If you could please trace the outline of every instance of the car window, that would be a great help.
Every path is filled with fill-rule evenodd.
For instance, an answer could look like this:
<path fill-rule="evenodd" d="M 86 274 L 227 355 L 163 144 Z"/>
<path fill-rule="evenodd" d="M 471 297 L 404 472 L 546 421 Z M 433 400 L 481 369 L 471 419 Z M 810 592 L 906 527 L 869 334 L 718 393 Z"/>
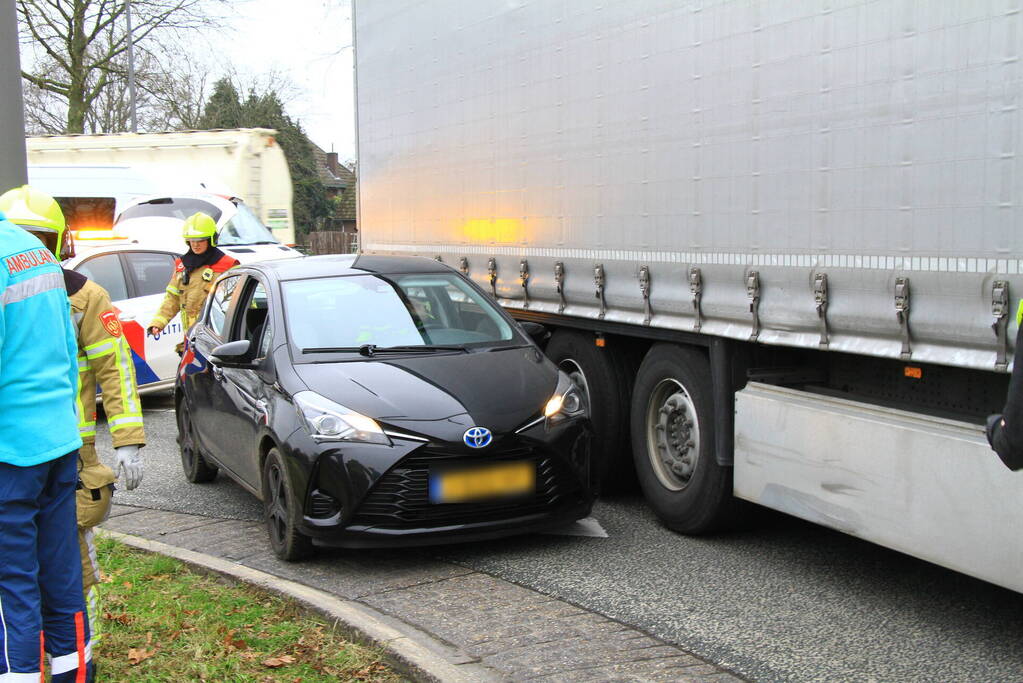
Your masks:
<path fill-rule="evenodd" d="M 275 244 L 279 242 L 269 229 L 265 227 L 256 215 L 245 204 L 237 204 L 237 213 L 219 229 L 218 238 L 218 245 L 234 245 L 268 243 Z"/>
<path fill-rule="evenodd" d="M 216 286 L 209 302 L 207 320 L 208 326 L 213 333 L 222 338 L 226 318 L 234 291 L 241 279 L 241 276 L 231 276 L 220 281 Z"/>
<path fill-rule="evenodd" d="M 222 212 L 213 204 L 200 199 L 186 198 L 161 197 L 143 202 L 125 209 L 116 220 L 117 224 L 135 218 L 154 216 L 176 218 L 183 220 L 197 212 L 205 213 L 216 221 L 220 219 Z"/>
<path fill-rule="evenodd" d="M 75 270 L 101 286 L 107 291 L 112 301 L 117 301 L 129 298 L 127 286 L 118 253 L 102 255 L 88 259 L 77 266 Z"/>
<path fill-rule="evenodd" d="M 147 296 L 164 292 L 174 271 L 174 256 L 164 252 L 127 252 L 122 255 L 127 263 L 127 269 L 135 284 L 135 296 Z"/>
<path fill-rule="evenodd" d="M 513 328 L 485 297 L 456 274 L 438 273 L 432 274 L 384 276 L 362 275 L 292 281 L 283 283 L 285 313 L 289 338 L 298 349 L 355 348 L 368 343 L 379 346 L 458 345 L 483 345 L 509 341 L 516 337 Z"/>
<path fill-rule="evenodd" d="M 266 329 L 269 324 L 268 298 L 263 283 L 251 276 L 239 301 L 239 314 L 236 318 L 234 323 L 230 341 L 243 340 L 249 340 L 253 348 L 258 349 L 257 357 L 262 357 L 266 355 L 264 338 L 267 337 Z"/>

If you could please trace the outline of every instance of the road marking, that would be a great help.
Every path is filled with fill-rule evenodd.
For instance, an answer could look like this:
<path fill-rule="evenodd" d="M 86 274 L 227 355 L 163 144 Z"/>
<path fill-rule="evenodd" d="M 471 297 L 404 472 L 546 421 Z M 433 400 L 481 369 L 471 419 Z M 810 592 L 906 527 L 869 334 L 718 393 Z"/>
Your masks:
<path fill-rule="evenodd" d="M 608 534 L 601 525 L 598 520 L 592 517 L 586 517 L 563 527 L 549 530 L 541 533 L 552 535 L 559 535 L 598 538 L 608 538 Z"/>

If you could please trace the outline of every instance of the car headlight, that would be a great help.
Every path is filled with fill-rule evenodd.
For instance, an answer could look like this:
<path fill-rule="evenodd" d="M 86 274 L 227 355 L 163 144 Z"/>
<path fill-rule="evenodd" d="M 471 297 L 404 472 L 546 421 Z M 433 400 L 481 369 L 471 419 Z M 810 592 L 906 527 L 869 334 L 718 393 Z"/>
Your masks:
<path fill-rule="evenodd" d="M 310 430 L 312 438 L 317 442 L 328 441 L 349 441 L 392 445 L 390 440 L 376 421 L 366 416 L 351 410 L 312 391 L 303 391 L 295 394 L 294 401 L 300 415 Z"/>
<path fill-rule="evenodd" d="M 554 394 L 545 405 L 544 414 L 546 418 L 553 418 L 557 416 L 575 416 L 584 413 L 584 403 L 579 389 L 564 372 L 559 372 L 558 384 Z"/>

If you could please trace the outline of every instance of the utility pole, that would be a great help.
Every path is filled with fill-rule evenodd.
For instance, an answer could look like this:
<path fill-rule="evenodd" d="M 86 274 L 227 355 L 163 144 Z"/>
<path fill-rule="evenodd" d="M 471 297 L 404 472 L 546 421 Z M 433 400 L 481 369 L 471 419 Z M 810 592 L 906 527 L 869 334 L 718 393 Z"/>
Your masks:
<path fill-rule="evenodd" d="M 127 46 L 128 68 L 128 80 L 130 104 L 130 124 L 131 132 L 137 133 L 136 103 L 136 92 L 134 58 L 134 48 L 133 31 L 131 13 L 131 0 L 126 0 L 125 4 L 125 8 L 127 23 Z"/>
<path fill-rule="evenodd" d="M 24 118 L 16 9 L 14 0 L 0 0 L 0 94 L 0 146 L 0 193 L 27 182 Z"/>

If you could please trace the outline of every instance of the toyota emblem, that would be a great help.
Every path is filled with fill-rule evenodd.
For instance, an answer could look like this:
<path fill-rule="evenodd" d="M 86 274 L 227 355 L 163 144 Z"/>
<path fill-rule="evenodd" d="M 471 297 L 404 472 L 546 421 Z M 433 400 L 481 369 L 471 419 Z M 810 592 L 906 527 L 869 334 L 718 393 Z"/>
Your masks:
<path fill-rule="evenodd" d="M 493 438 L 492 432 L 488 429 L 483 427 L 475 426 L 465 431 L 463 438 L 464 443 L 471 448 L 482 448 L 488 446 L 491 442 Z"/>

